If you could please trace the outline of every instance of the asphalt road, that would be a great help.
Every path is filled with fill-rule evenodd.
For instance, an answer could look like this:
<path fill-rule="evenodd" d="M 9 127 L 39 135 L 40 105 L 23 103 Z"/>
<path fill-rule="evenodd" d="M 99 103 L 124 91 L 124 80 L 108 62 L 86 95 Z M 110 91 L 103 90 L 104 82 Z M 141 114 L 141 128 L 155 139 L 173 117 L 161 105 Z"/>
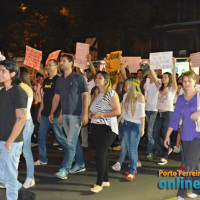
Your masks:
<path fill-rule="evenodd" d="M 128 156 L 122 167 L 122 172 L 115 172 L 110 169 L 110 179 L 111 187 L 103 189 L 100 193 L 94 194 L 90 191 L 90 187 L 96 182 L 96 174 L 94 158 L 94 152 L 92 147 L 89 147 L 88 151 L 84 151 L 84 155 L 87 171 L 76 174 L 69 175 L 67 180 L 59 180 L 54 175 L 60 168 L 64 153 L 51 144 L 54 142 L 51 134 L 48 141 L 48 164 L 45 166 L 35 166 L 35 177 L 36 185 L 30 190 L 36 194 L 38 200 L 167 200 L 171 199 L 175 200 L 177 191 L 176 189 L 159 189 L 158 186 L 159 181 L 164 180 L 174 180 L 174 177 L 158 177 L 158 170 L 171 171 L 169 170 L 175 171 L 180 165 L 180 154 L 171 153 L 168 164 L 164 166 L 158 166 L 156 161 L 159 161 L 160 157 L 155 157 L 153 161 L 151 162 L 145 160 L 145 146 L 144 142 L 141 142 L 139 148 L 139 153 L 142 167 L 138 169 L 138 174 L 136 175 L 136 179 L 130 182 L 125 179 L 124 173 L 128 168 Z M 26 171 L 25 162 L 22 156 L 19 169 L 19 180 L 23 183 L 25 179 Z M 110 166 L 116 162 L 120 152 L 116 152 L 112 151 L 110 154 Z M 5 200 L 5 189 L 0 189 L 0 200 Z M 37 159 L 37 146 L 32 148 L 35 160 Z"/>

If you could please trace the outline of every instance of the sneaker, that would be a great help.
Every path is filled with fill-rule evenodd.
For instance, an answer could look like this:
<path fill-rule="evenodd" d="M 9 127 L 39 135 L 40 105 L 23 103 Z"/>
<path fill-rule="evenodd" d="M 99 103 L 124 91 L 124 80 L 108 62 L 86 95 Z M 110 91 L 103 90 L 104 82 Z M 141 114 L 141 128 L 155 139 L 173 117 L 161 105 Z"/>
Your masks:
<path fill-rule="evenodd" d="M 184 171 L 184 165 L 181 165 L 177 170 L 177 172 L 181 171 L 180 172 Z"/>
<path fill-rule="evenodd" d="M 39 160 L 35 161 L 34 164 L 36 166 L 43 165 L 47 165 L 47 162 L 42 162 Z"/>
<path fill-rule="evenodd" d="M 149 154 L 145 157 L 150 161 L 154 160 L 153 159 L 153 155 L 151 154 Z"/>
<path fill-rule="evenodd" d="M 58 150 L 63 151 L 62 147 L 58 147 Z"/>
<path fill-rule="evenodd" d="M 35 184 L 35 180 L 31 178 L 27 178 L 24 183 L 23 186 L 23 187 L 27 189 L 28 188 L 33 187 Z"/>
<path fill-rule="evenodd" d="M 142 165 L 140 161 L 138 161 L 137 164 L 137 168 L 143 167 L 142 166 Z"/>
<path fill-rule="evenodd" d="M 67 179 L 67 174 L 65 168 L 63 168 L 59 169 L 59 170 L 55 175 L 56 177 L 62 179 L 63 180 Z"/>
<path fill-rule="evenodd" d="M 189 198 L 197 198 L 199 196 L 200 196 L 200 195 L 194 194 L 196 193 L 191 193 L 186 196 Z"/>
<path fill-rule="evenodd" d="M 0 189 L 5 189 L 6 188 L 5 185 L 6 184 L 0 183 Z"/>
<path fill-rule="evenodd" d="M 103 187 L 98 185 L 93 186 L 95 187 L 90 188 L 91 191 L 95 193 L 97 193 L 101 191 L 102 191 Z"/>
<path fill-rule="evenodd" d="M 171 148 L 169 148 L 168 153 L 169 156 L 173 151 L 173 149 Z"/>
<path fill-rule="evenodd" d="M 69 170 L 69 173 L 72 174 L 76 174 L 77 173 L 86 171 L 86 169 L 84 165 L 81 167 L 77 164 L 76 164 L 72 167 L 73 168 Z"/>
<path fill-rule="evenodd" d="M 116 162 L 112 167 L 113 170 L 116 171 L 120 171 L 121 169 L 121 164 L 118 162 Z"/>
<path fill-rule="evenodd" d="M 129 175 L 129 171 L 125 171 L 125 175 L 128 176 Z M 136 175 L 138 173 L 137 170 L 135 170 L 134 175 Z"/>
<path fill-rule="evenodd" d="M 36 196 L 35 194 L 31 192 L 27 189 L 26 190 L 23 186 L 19 189 L 18 196 L 18 200 L 35 200 Z"/>
<path fill-rule="evenodd" d="M 117 151 L 121 151 L 122 147 L 120 145 L 112 148 L 114 149 L 112 150 Z"/>
<path fill-rule="evenodd" d="M 58 142 L 56 140 L 53 142 L 53 146 L 59 146 Z"/>
<path fill-rule="evenodd" d="M 174 145 L 173 152 L 176 153 L 180 153 L 181 149 L 180 151 L 180 145 L 179 147 L 175 146 Z"/>
<path fill-rule="evenodd" d="M 135 175 L 129 174 L 130 175 L 126 176 L 126 180 L 131 181 L 135 179 Z"/>
<path fill-rule="evenodd" d="M 168 161 L 164 158 L 163 157 L 159 163 L 158 161 L 158 165 L 163 165 L 167 164 Z"/>
<path fill-rule="evenodd" d="M 185 200 L 185 198 L 183 198 L 179 196 L 178 195 L 177 200 Z"/>

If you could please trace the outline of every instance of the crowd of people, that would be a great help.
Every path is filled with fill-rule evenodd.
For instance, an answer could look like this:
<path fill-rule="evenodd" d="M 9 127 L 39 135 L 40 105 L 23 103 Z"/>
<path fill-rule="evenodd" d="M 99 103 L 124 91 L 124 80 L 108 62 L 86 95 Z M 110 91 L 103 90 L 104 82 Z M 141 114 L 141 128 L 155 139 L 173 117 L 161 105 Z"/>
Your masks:
<path fill-rule="evenodd" d="M 91 192 L 97 193 L 110 186 L 109 177 L 109 150 L 112 144 L 118 139 L 121 151 L 120 156 L 112 167 L 113 171 L 120 171 L 127 153 L 130 161 L 129 171 L 125 172 L 127 181 L 134 181 L 139 162 L 138 151 L 139 140 L 146 133 L 147 140 L 146 151 L 146 159 L 152 161 L 156 152 L 162 157 L 157 165 L 165 165 L 168 161 L 168 157 L 172 151 L 182 153 L 181 170 L 190 171 L 199 170 L 198 163 L 200 156 L 198 152 L 198 146 L 200 142 L 200 135 L 196 129 L 195 121 L 200 117 L 200 113 L 197 109 L 198 102 L 197 97 L 196 74 L 190 70 L 178 78 L 176 72 L 175 59 L 172 73 L 166 72 L 161 76 L 154 71 L 148 62 L 149 69 L 145 72 L 139 68 L 137 74 L 131 74 L 124 67 L 121 55 L 119 59 L 119 76 L 118 83 L 112 84 L 109 74 L 105 71 L 96 71 L 91 61 L 91 56 L 88 56 L 90 67 L 83 74 L 79 68 L 73 68 L 74 59 L 71 55 L 62 54 L 59 64 L 56 60 L 50 59 L 46 66 L 47 75 L 37 74 L 36 78 L 30 78 L 27 68 L 19 67 L 15 61 L 9 60 L 0 61 L 0 82 L 3 83 L 0 94 L 0 188 L 6 188 L 6 196 L 8 200 L 35 199 L 35 194 L 26 189 L 35 186 L 34 171 L 34 166 L 48 164 L 47 151 L 47 141 L 49 130 L 53 131 L 56 140 L 64 152 L 64 156 L 61 167 L 54 175 L 60 179 L 67 179 L 69 174 L 86 171 L 82 147 L 88 147 L 88 130 L 89 128 L 95 153 L 97 176 L 95 184 L 90 188 Z M 27 175 L 23 186 L 18 180 L 18 168 L 20 156 L 22 152 L 26 162 Z M 30 143 L 37 138 L 38 147 L 38 159 L 34 162 Z M 177 131 L 177 140 L 174 148 L 170 143 L 170 136 L 173 131 Z M 186 189 L 177 191 L 178 200 L 187 198 Z M 194 190 L 190 197 L 194 198 L 200 195 L 200 190 Z M 81 132 L 82 142 L 78 139 Z"/>

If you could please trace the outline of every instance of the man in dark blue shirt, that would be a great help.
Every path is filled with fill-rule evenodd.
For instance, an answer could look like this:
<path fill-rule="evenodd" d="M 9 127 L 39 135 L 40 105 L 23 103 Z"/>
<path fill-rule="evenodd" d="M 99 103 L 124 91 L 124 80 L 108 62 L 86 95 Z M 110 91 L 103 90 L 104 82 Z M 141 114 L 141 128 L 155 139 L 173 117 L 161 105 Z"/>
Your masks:
<path fill-rule="evenodd" d="M 49 117 L 49 121 L 53 124 L 54 113 L 60 101 L 63 114 L 60 117 L 63 123 L 63 127 L 67 136 L 67 154 L 66 167 L 61 168 L 56 174 L 57 177 L 63 179 L 67 179 L 68 172 L 73 173 L 85 171 L 85 164 L 83 158 L 81 146 L 78 138 L 80 131 L 81 125 L 85 126 L 88 122 L 88 90 L 87 85 L 83 76 L 72 71 L 73 63 L 74 61 L 72 56 L 67 55 L 63 55 L 61 59 L 60 66 L 64 74 L 63 76 L 59 77 L 56 83 L 55 93 L 52 104 L 52 109 Z M 76 154 L 76 163 L 71 170 L 72 164 L 72 163 Z"/>

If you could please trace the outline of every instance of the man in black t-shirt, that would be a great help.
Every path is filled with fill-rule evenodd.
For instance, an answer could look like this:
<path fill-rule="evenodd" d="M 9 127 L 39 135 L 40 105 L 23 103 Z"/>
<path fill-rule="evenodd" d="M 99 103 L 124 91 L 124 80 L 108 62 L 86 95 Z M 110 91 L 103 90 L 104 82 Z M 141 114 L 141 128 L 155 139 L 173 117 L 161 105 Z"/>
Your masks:
<path fill-rule="evenodd" d="M 21 183 L 17 180 L 18 176 L 18 166 L 23 144 L 23 139 L 22 130 L 26 122 L 27 104 L 28 97 L 24 90 L 19 86 L 20 80 L 18 79 L 19 75 L 19 68 L 16 62 L 12 60 L 5 60 L 0 62 L 0 82 L 4 84 L 4 88 L 0 92 L 0 140 L 0 183 L 5 185 L 6 189 L 6 198 L 14 200 L 21 199 L 31 200 L 35 199 L 35 195 L 32 193 L 27 191 L 23 188 Z"/>
<path fill-rule="evenodd" d="M 55 85 L 56 81 L 59 76 L 57 75 L 58 65 L 57 61 L 52 59 L 53 60 L 49 60 L 46 66 L 47 71 L 49 75 L 50 76 L 46 78 L 43 83 L 43 90 L 44 94 L 41 103 L 38 114 L 38 120 L 40 123 L 38 140 L 38 144 L 39 158 L 34 164 L 35 165 L 43 165 L 47 164 L 48 160 L 47 159 L 47 149 L 46 151 L 47 143 L 47 137 L 49 129 L 52 127 L 56 139 L 62 147 L 65 153 L 65 155 L 63 163 L 63 167 L 65 167 L 66 154 L 67 150 L 66 141 L 66 137 L 63 130 L 62 125 L 58 124 L 58 117 L 60 114 L 61 110 L 61 106 L 59 105 L 55 112 L 55 116 L 54 123 L 50 124 L 48 117 L 50 114 L 51 109 L 52 105 L 52 100 L 54 95 Z"/>

